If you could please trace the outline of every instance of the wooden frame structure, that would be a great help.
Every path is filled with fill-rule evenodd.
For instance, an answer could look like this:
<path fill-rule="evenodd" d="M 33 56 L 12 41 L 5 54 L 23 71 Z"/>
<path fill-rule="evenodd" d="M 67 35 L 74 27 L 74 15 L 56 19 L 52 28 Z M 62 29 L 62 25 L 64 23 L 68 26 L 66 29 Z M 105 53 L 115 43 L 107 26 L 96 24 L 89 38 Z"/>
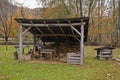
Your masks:
<path fill-rule="evenodd" d="M 88 40 L 87 39 L 88 29 L 89 18 L 88 17 L 85 17 L 81 18 L 75 18 L 59 19 L 23 19 L 19 18 L 15 19 L 20 25 L 20 37 L 19 44 L 20 48 L 19 51 L 20 49 L 19 56 L 19 60 L 22 61 L 22 51 L 23 53 L 22 45 L 23 41 L 22 40 L 22 36 L 28 31 L 30 31 L 34 36 L 35 37 L 40 37 L 42 41 L 48 42 L 61 41 L 67 40 L 68 41 L 74 41 L 80 43 L 80 64 L 83 64 L 84 56 L 84 41 Z M 23 28 L 24 26 L 25 30 L 23 32 Z"/>

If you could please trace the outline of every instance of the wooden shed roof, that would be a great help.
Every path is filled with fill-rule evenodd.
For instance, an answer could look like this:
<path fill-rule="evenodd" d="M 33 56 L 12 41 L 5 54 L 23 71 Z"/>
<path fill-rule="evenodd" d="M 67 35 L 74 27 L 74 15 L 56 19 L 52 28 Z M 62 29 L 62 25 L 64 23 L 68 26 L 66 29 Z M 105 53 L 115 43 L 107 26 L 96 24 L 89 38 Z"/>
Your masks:
<path fill-rule="evenodd" d="M 41 38 L 41 40 L 45 41 L 46 42 L 63 41 L 79 41 L 76 39 L 80 39 L 80 36 L 70 27 L 72 26 L 78 30 L 80 33 L 80 30 L 81 24 L 85 24 L 84 29 L 84 41 L 88 40 L 87 39 L 88 29 L 89 19 L 88 17 L 84 17 L 82 18 L 75 18 L 59 19 L 28 19 L 16 18 L 15 20 L 19 23 L 25 28 L 27 29 L 30 28 L 29 31 L 34 35 Z"/>

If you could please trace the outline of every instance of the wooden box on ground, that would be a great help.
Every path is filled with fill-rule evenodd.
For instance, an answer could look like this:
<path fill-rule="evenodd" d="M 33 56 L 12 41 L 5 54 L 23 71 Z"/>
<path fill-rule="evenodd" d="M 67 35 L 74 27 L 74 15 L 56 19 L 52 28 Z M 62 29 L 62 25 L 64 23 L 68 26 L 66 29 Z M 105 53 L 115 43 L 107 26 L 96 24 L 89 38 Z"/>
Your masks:
<path fill-rule="evenodd" d="M 67 64 L 80 64 L 80 54 L 78 53 L 68 53 L 67 56 Z"/>
<path fill-rule="evenodd" d="M 110 58 L 111 60 L 113 57 L 113 55 L 112 50 L 116 48 L 110 47 L 103 46 L 105 47 L 95 48 L 96 51 L 97 49 L 97 56 L 95 56 L 99 59 L 103 58 L 108 59 Z"/>

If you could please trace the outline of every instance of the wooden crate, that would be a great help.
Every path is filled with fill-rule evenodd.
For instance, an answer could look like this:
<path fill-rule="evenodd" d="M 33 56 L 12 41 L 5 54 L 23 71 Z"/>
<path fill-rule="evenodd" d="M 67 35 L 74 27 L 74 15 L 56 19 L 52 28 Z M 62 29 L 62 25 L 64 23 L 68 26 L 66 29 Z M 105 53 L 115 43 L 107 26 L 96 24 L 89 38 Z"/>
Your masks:
<path fill-rule="evenodd" d="M 101 59 L 99 58 L 104 58 L 108 59 L 111 58 L 112 60 L 112 50 L 110 49 L 104 49 L 100 51 L 97 55 L 98 58 Z"/>
<path fill-rule="evenodd" d="M 80 64 L 80 54 L 76 53 L 68 53 L 67 56 L 67 64 Z"/>

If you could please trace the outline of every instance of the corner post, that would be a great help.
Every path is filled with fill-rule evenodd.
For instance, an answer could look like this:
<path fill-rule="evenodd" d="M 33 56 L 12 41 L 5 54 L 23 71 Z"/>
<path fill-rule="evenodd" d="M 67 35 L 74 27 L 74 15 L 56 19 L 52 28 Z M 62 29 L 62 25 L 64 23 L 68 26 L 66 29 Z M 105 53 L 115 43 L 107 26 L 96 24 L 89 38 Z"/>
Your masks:
<path fill-rule="evenodd" d="M 20 25 L 20 35 L 19 39 L 20 37 L 19 42 L 19 59 L 21 63 L 22 61 L 22 55 L 23 51 L 22 42 L 22 25 Z"/>
<path fill-rule="evenodd" d="M 84 56 L 84 24 L 82 24 L 81 27 L 81 34 L 80 38 L 81 36 L 80 47 L 80 64 L 82 65 L 83 64 Z M 82 22 L 83 22 L 83 21 L 82 20 Z"/>

